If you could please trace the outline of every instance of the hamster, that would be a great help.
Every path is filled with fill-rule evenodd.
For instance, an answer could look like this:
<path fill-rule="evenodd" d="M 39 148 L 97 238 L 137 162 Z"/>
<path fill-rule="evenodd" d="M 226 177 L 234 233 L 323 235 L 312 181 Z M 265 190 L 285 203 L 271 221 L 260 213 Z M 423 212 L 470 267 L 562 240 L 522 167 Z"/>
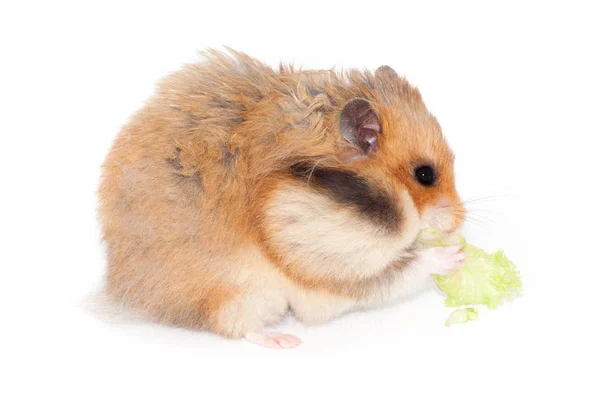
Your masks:
<path fill-rule="evenodd" d="M 298 70 L 283 64 L 275 70 L 241 52 L 208 50 L 200 63 L 187 65 L 160 82 L 153 97 L 128 122 L 116 138 L 104 162 L 99 190 L 99 220 L 107 252 L 106 292 L 117 300 L 166 324 L 205 331 L 274 348 L 292 348 L 302 343 L 298 337 L 266 330 L 290 311 L 303 324 L 321 324 L 348 312 L 391 304 L 426 287 L 432 274 L 446 274 L 460 268 L 464 255 L 459 246 L 418 250 L 415 244 L 419 230 L 428 225 L 447 232 L 459 229 L 466 213 L 454 185 L 454 156 L 434 116 L 429 113 L 418 90 L 387 65 L 373 71 Z"/>

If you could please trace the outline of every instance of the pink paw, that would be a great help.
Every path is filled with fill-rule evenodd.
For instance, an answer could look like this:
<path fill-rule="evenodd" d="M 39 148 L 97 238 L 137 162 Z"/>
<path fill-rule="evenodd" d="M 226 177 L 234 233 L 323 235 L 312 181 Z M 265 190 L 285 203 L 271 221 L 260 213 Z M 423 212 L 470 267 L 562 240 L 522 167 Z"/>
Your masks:
<path fill-rule="evenodd" d="M 462 245 L 453 245 L 455 246 L 441 247 L 436 247 L 425 250 L 421 252 L 421 263 L 425 266 L 430 269 L 431 274 L 444 275 L 449 275 L 462 267 L 465 257 Z"/>
<path fill-rule="evenodd" d="M 287 349 L 294 348 L 300 345 L 302 342 L 299 338 L 293 335 L 276 333 L 277 332 L 264 332 L 262 333 L 250 333 L 246 334 L 245 339 L 251 343 L 263 346 L 269 348 Z"/>

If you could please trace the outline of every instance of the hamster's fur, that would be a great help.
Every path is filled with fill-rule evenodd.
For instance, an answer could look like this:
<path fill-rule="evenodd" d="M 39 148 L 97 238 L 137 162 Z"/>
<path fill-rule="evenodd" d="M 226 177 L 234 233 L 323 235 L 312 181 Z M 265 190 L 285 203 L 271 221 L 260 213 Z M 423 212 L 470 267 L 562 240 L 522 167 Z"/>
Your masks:
<path fill-rule="evenodd" d="M 453 155 L 435 118 L 428 112 L 418 91 L 386 65 L 374 71 L 303 71 L 282 65 L 277 71 L 242 53 L 209 51 L 202 62 L 186 66 L 160 82 L 155 95 L 132 118 L 117 137 L 105 161 L 99 192 L 99 216 L 107 252 L 106 289 L 111 296 L 168 324 L 211 331 L 229 338 L 260 337 L 265 327 L 275 323 L 289 310 L 305 324 L 321 323 L 348 311 L 390 303 L 423 287 L 432 273 L 445 273 L 460 265 L 460 249 L 413 250 L 416 234 L 427 224 L 449 232 L 460 227 L 465 213 L 454 186 Z M 415 177 L 415 170 L 426 165 L 436 174 L 433 185 L 425 185 Z"/>

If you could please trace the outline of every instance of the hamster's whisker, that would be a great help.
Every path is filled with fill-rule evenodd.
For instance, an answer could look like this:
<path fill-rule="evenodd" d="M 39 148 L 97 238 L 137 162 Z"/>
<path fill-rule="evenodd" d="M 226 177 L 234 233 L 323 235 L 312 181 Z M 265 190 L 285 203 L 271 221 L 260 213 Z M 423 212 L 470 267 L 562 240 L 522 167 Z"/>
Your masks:
<path fill-rule="evenodd" d="M 460 205 L 448 205 L 441 208 L 448 211 L 452 216 L 457 217 L 463 217 L 466 221 L 470 221 L 482 223 L 487 222 L 491 222 L 495 224 L 499 224 L 496 220 L 482 213 L 486 212 L 491 213 L 497 215 L 501 215 L 501 213 L 490 210 L 483 209 L 461 208 Z"/>
<path fill-rule="evenodd" d="M 472 204 L 472 203 L 485 201 L 490 200 L 494 200 L 498 198 L 500 196 L 496 195 L 483 195 L 485 196 L 480 196 L 469 199 L 462 201 L 458 204 L 463 206 L 468 204 Z"/>
<path fill-rule="evenodd" d="M 473 218 L 471 217 L 467 217 L 469 218 L 465 218 L 465 222 L 468 223 L 470 223 L 477 226 L 481 228 L 484 228 L 485 226 L 484 222 L 478 219 Z"/>
<path fill-rule="evenodd" d="M 447 205 L 440 208 L 449 212 L 453 217 L 462 218 L 466 221 L 474 223 L 483 227 L 484 223 L 490 222 L 498 225 L 498 222 L 488 216 L 480 214 L 481 210 L 477 210 L 465 209 L 461 208 L 460 205 Z"/>
<path fill-rule="evenodd" d="M 497 210 L 483 209 L 474 209 L 468 208 L 466 212 L 476 214 L 481 213 L 482 215 L 487 214 L 491 214 L 499 216 L 504 215 L 506 214 L 502 212 Z"/>
<path fill-rule="evenodd" d="M 484 212 L 487 212 L 492 214 L 496 216 L 501 216 L 504 214 L 497 212 L 495 212 L 491 210 L 473 210 L 469 209 L 468 211 L 467 209 L 467 214 L 471 216 L 474 216 L 486 219 L 493 221 L 489 216 L 484 214 Z"/>
<path fill-rule="evenodd" d="M 495 220 L 491 218 L 485 216 L 469 214 L 465 219 L 465 220 L 476 221 L 483 224 L 484 223 L 490 223 L 497 224 L 499 223 Z"/>

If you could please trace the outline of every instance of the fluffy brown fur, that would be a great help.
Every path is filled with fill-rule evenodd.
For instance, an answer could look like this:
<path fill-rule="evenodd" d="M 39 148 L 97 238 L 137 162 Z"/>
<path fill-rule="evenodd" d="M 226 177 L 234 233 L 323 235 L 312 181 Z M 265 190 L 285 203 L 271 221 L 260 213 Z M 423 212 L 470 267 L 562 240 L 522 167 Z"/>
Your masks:
<path fill-rule="evenodd" d="M 464 212 L 454 188 L 453 157 L 434 118 L 427 111 L 418 92 L 387 66 L 375 71 L 297 71 L 287 65 L 274 70 L 237 51 L 229 55 L 210 50 L 202 63 L 188 65 L 161 82 L 154 97 L 122 129 L 105 161 L 99 195 L 99 215 L 108 252 L 107 291 L 113 296 L 170 324 L 208 330 L 235 339 L 277 321 L 290 308 L 300 320 L 310 323 L 322 322 L 349 310 L 390 302 L 411 291 L 419 255 L 410 249 L 420 227 L 430 222 L 447 231 L 461 224 Z M 391 204 L 387 212 L 399 215 L 396 229 L 385 229 L 351 204 L 327 195 L 329 180 L 320 188 L 312 184 L 310 174 L 299 180 L 289 170 L 300 162 L 327 171 L 343 171 L 357 187 L 373 187 Z M 368 100 L 380 121 L 379 150 L 368 157 L 340 135 L 340 116 L 346 104 L 355 97 Z M 423 187 L 415 179 L 413 169 L 420 163 L 434 163 L 439 179 L 434 188 Z"/>

